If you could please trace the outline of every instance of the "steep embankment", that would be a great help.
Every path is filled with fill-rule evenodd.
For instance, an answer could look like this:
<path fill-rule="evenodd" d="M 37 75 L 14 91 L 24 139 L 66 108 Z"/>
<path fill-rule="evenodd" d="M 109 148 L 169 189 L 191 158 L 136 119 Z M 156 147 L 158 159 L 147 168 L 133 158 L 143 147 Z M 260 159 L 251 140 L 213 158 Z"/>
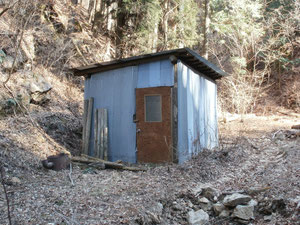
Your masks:
<path fill-rule="evenodd" d="M 56 0 L 58 1 L 17 1 L 14 5 L 8 1 L 0 1 L 0 29 L 0 148 L 0 161 L 9 172 L 18 169 L 35 169 L 39 167 L 41 159 L 61 151 L 69 151 L 73 154 L 77 154 L 81 144 L 81 121 L 83 90 L 83 78 L 73 78 L 68 69 L 74 67 L 109 58 L 110 54 L 106 55 L 107 49 L 104 49 L 104 38 L 98 34 L 96 35 L 91 32 L 87 13 L 82 7 L 73 5 L 70 1 Z"/>

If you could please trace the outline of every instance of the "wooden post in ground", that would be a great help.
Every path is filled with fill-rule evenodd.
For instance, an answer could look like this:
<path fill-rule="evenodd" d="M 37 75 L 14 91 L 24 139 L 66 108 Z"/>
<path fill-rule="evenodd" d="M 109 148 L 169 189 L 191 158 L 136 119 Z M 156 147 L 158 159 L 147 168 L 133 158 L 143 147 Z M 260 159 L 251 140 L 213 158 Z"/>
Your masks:
<path fill-rule="evenodd" d="M 108 128 L 107 113 L 107 109 L 103 108 L 99 108 L 101 109 L 97 109 L 97 121 L 95 118 L 95 134 L 98 136 L 94 138 L 97 140 L 97 146 L 94 147 L 95 151 L 95 156 L 98 158 L 103 159 L 107 159 L 108 143 Z"/>
<path fill-rule="evenodd" d="M 88 155 L 89 151 L 90 136 L 91 132 L 91 124 L 93 107 L 94 99 L 92 98 L 91 97 L 88 101 L 88 105 L 87 116 L 85 128 L 84 133 L 85 133 L 84 136 L 84 154 Z"/>
<path fill-rule="evenodd" d="M 82 152 L 84 155 L 85 151 L 85 147 L 86 135 L 86 126 L 87 120 L 88 108 L 88 104 L 89 100 L 84 100 L 84 106 L 83 119 L 83 123 L 82 138 Z"/>
<path fill-rule="evenodd" d="M 99 140 L 99 131 L 98 127 L 99 129 L 98 123 L 99 125 L 98 119 L 99 117 L 98 116 L 99 110 L 97 109 L 95 109 L 94 120 L 94 152 L 93 156 L 98 158 L 99 156 L 99 150 L 98 146 Z"/>

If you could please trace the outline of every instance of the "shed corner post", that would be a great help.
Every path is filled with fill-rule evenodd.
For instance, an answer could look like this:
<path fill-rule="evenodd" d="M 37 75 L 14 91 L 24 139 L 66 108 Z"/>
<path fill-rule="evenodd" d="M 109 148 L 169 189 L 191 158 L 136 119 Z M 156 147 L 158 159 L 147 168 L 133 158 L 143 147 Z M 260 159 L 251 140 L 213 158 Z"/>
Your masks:
<path fill-rule="evenodd" d="M 172 97 L 171 105 L 172 103 L 171 109 L 172 107 L 172 121 L 171 125 L 172 129 L 172 139 L 173 147 L 172 145 L 173 160 L 172 158 L 173 163 L 178 163 L 179 161 L 179 157 L 178 159 L 179 154 L 178 145 L 178 77 L 177 60 L 175 61 L 171 61 L 173 65 L 174 71 L 174 85 L 172 89 L 171 99 Z"/>

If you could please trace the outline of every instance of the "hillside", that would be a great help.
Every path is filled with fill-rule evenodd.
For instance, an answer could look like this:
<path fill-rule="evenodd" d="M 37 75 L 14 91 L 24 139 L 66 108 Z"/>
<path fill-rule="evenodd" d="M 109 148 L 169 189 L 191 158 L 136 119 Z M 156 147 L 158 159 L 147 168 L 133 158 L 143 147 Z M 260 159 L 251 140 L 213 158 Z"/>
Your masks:
<path fill-rule="evenodd" d="M 267 189 L 252 196 L 258 203 L 255 212 L 255 218 L 245 221 L 237 221 L 228 216 L 222 218 L 212 210 L 207 210 L 210 217 L 210 224 L 233 224 L 242 222 L 256 224 L 297 224 L 300 219 L 299 210 L 300 185 L 299 181 L 300 155 L 300 139 L 299 130 L 291 130 L 291 126 L 300 123 L 300 89 L 299 62 L 295 61 L 299 56 L 299 37 L 289 46 L 294 50 L 291 58 L 285 65 L 291 70 L 272 70 L 272 76 L 252 74 L 258 77 L 258 82 L 248 84 L 249 80 L 240 80 L 224 55 L 212 54 L 218 47 L 211 49 L 209 59 L 227 71 L 232 73 L 232 77 L 220 82 L 219 111 L 220 147 L 211 151 L 205 150 L 200 155 L 181 165 L 170 164 L 155 166 L 148 165 L 146 172 L 137 172 L 113 170 L 98 170 L 73 164 L 72 170 L 57 171 L 47 170 L 42 167 L 41 161 L 51 155 L 63 152 L 73 155 L 79 155 L 81 150 L 83 99 L 83 78 L 73 77 L 69 69 L 80 66 L 152 51 L 153 43 L 157 41 L 156 51 L 177 47 L 178 40 L 172 40 L 164 47 L 164 41 L 175 36 L 172 32 L 176 27 L 175 9 L 168 7 L 168 29 L 160 27 L 157 40 L 140 28 L 148 26 L 137 22 L 150 13 L 142 10 L 142 6 L 127 6 L 123 8 L 130 9 L 122 28 L 110 28 L 110 14 L 118 12 L 116 4 L 107 5 L 103 8 L 105 23 L 100 21 L 95 12 L 92 17 L 90 5 L 99 1 L 70 1 L 64 0 L 42 1 L 19 1 L 13 2 L 2 0 L 0 4 L 0 161 L 2 170 L 0 194 L 0 224 L 8 224 L 5 188 L 9 201 L 12 224 L 189 224 L 188 214 L 191 210 L 198 211 L 201 207 L 200 194 L 194 192 L 200 184 L 211 185 L 218 193 L 218 197 L 225 193 L 260 188 Z M 112 27 L 120 25 L 120 20 L 112 20 Z M 195 42 L 180 43 L 193 46 Z M 69 176 L 73 179 L 75 186 L 71 184 Z M 187 35 L 188 30 L 178 36 Z M 253 94 L 246 87 L 252 87 Z M 152 47 L 146 49 L 148 43 Z M 270 68 L 277 67 L 273 63 Z M 95 11 L 101 10 L 94 6 Z"/>

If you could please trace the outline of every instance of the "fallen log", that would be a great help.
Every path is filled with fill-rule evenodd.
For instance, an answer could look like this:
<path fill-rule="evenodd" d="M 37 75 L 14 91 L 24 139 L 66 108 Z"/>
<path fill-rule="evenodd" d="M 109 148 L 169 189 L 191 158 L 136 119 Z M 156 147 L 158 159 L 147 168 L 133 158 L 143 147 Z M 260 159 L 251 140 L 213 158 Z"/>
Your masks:
<path fill-rule="evenodd" d="M 71 159 L 72 162 L 74 162 L 86 164 L 95 168 L 102 169 L 115 169 L 133 171 L 146 171 L 146 169 L 144 168 L 133 167 L 122 165 L 124 164 L 116 163 L 89 156 L 82 154 L 80 157 L 76 156 L 72 156 Z"/>

